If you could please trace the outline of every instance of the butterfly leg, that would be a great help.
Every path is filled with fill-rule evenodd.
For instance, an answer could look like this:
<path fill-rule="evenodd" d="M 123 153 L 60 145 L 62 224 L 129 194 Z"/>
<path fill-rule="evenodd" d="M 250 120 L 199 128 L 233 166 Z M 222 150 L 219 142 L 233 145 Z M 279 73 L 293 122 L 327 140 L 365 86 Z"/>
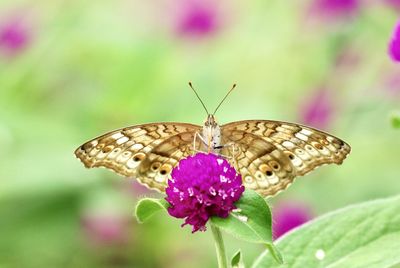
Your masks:
<path fill-rule="evenodd" d="M 238 169 L 237 157 L 238 150 L 235 143 L 231 142 L 232 143 L 228 143 L 228 146 L 230 147 L 230 151 L 231 157 L 230 155 L 230 160 L 234 166 L 237 171 Z"/>
<path fill-rule="evenodd" d="M 201 148 L 197 149 L 196 150 L 196 145 L 197 137 L 205 144 L 207 144 L 203 137 L 197 132 L 196 132 L 193 139 L 193 155 L 198 152 L 203 152 L 203 151 L 199 149 Z"/>
<path fill-rule="evenodd" d="M 234 142 L 230 142 L 223 145 L 217 146 L 216 146 L 212 149 L 216 150 L 220 150 L 224 148 L 228 148 L 229 149 L 228 154 L 229 152 L 229 155 L 217 153 L 217 155 L 224 157 L 226 159 L 231 162 L 232 166 L 233 164 L 236 169 L 238 167 L 237 158 L 236 160 L 236 155 L 238 151 L 235 143 Z"/>

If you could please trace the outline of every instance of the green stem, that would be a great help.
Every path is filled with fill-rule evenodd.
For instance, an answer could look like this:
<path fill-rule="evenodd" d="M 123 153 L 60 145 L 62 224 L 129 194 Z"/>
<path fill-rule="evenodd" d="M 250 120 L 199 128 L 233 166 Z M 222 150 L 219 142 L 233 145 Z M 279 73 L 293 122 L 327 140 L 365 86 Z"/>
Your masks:
<path fill-rule="evenodd" d="M 218 265 L 219 268 L 228 268 L 228 264 L 226 254 L 222 236 L 221 232 L 218 227 L 214 226 L 211 222 L 210 224 L 214 240 L 217 253 Z"/>

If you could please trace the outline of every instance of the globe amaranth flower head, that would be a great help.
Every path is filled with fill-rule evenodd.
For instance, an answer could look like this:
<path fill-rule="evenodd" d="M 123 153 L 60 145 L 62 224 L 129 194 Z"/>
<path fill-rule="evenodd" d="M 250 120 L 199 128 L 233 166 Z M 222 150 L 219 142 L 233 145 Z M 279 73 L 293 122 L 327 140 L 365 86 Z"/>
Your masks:
<path fill-rule="evenodd" d="M 396 25 L 391 39 L 389 43 L 389 49 L 388 47 L 389 53 L 393 61 L 400 62 L 400 21 L 398 21 Z"/>
<path fill-rule="evenodd" d="M 329 19 L 346 16 L 351 16 L 355 14 L 360 8 L 361 4 L 359 0 L 313 0 L 311 3 L 310 11 L 315 15 L 322 18 Z"/>
<path fill-rule="evenodd" d="M 31 32 L 27 31 L 29 26 L 26 21 L 21 20 L 17 18 L 11 18 L 6 21 L 2 21 L 0 24 L 0 52 L 5 54 L 9 56 L 14 56 L 25 49 L 29 44 L 31 40 Z"/>
<path fill-rule="evenodd" d="M 291 201 L 287 201 L 283 203 L 280 203 L 275 206 L 273 210 L 273 236 L 274 240 L 278 238 L 287 232 L 299 226 L 312 219 L 313 215 L 311 207 L 305 203 L 293 200 Z"/>
<path fill-rule="evenodd" d="M 385 3 L 389 6 L 393 8 L 398 11 L 400 11 L 400 0 L 387 0 L 383 2 Z"/>
<path fill-rule="evenodd" d="M 327 128 L 332 121 L 334 114 L 335 110 L 335 106 L 332 100 L 332 95 L 329 90 L 329 89 L 324 86 L 314 91 L 300 106 L 300 111 L 299 113 L 300 117 L 300 121 L 307 125 L 322 129 Z"/>
<path fill-rule="evenodd" d="M 225 159 L 213 154 L 198 153 L 180 161 L 178 165 L 173 170 L 166 191 L 167 196 L 166 199 L 171 205 L 168 209 L 168 213 L 172 216 L 178 218 L 185 218 L 185 222 L 182 226 L 189 224 L 193 226 L 192 233 L 206 230 L 205 224 L 211 216 L 216 216 L 226 218 L 232 210 L 236 208 L 234 204 L 240 197 L 244 190 L 241 175 L 237 173 L 233 167 Z"/>
<path fill-rule="evenodd" d="M 213 1 L 197 0 L 184 0 L 179 4 L 180 8 L 179 9 L 180 11 L 177 16 L 178 20 L 177 25 L 178 34 L 179 33 L 185 36 L 200 37 L 205 37 L 214 33 L 218 30 L 219 26 L 219 13 L 217 7 Z"/>

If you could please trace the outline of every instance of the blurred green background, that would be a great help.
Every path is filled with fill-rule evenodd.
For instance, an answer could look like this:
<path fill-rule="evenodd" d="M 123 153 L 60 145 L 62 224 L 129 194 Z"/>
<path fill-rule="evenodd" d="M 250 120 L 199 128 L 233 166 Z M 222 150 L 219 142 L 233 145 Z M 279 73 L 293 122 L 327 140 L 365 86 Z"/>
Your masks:
<path fill-rule="evenodd" d="M 387 54 L 387 42 L 399 13 L 392 6 L 381 1 L 364 1 L 350 15 L 311 10 L 312 1 L 197 1 L 191 0 L 155 1 L 122 0 L 118 1 L 25 1 L 1 0 L 0 5 L 0 267 L 216 267 L 213 241 L 209 232 L 191 234 L 189 227 L 180 228 L 181 221 L 161 214 L 144 225 L 138 225 L 132 216 L 136 200 L 142 196 L 160 197 L 131 180 L 124 179 L 104 169 L 87 170 L 73 155 L 74 149 L 87 140 L 113 129 L 146 122 L 175 121 L 202 124 L 206 114 L 187 84 L 190 79 L 211 111 L 235 81 L 237 88 L 216 114 L 220 124 L 245 119 L 271 119 L 304 123 L 331 132 L 349 143 L 354 150 L 342 166 L 326 166 L 297 181 L 287 190 L 269 201 L 273 205 L 280 202 L 303 202 L 317 215 L 356 202 L 393 195 L 399 192 L 400 184 L 399 172 L 400 132 L 390 126 L 390 116 L 400 105 L 400 67 L 391 62 Z M 229 254 L 241 247 L 248 262 L 263 251 L 261 246 L 248 244 L 226 237 Z"/>

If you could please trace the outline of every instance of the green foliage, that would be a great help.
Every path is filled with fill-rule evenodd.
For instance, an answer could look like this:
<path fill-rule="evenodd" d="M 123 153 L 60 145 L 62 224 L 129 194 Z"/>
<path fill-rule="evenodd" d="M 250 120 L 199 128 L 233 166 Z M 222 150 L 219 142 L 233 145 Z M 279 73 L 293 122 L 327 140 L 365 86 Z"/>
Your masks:
<path fill-rule="evenodd" d="M 267 250 L 255 261 L 253 268 L 269 267 L 305 267 L 309 268 L 318 267 L 327 267 L 331 268 L 350 267 L 355 268 L 359 267 L 378 268 L 392 267 L 400 263 L 399 245 L 400 237 L 400 196 L 368 202 L 348 207 L 323 216 L 301 227 L 278 240 L 277 246 L 285 257 L 285 266 L 277 266 Z"/>
<path fill-rule="evenodd" d="M 270 208 L 264 198 L 259 195 L 255 191 L 246 189 L 239 201 L 234 204 L 238 207 L 235 211 L 231 212 L 228 218 L 212 217 L 210 222 L 217 227 L 236 237 L 245 241 L 264 244 L 275 260 L 279 263 L 283 263 L 283 259 L 282 256 L 272 243 L 271 214 Z M 139 223 L 143 223 L 159 211 L 164 211 L 168 208 L 169 204 L 165 199 L 144 198 L 139 200 L 135 209 L 135 215 Z M 232 260 L 234 262 L 238 265 L 243 262 L 240 251 L 235 254 Z"/>
<path fill-rule="evenodd" d="M 272 243 L 272 235 L 271 222 L 272 224 L 271 212 L 267 203 L 264 198 L 259 195 L 255 191 L 246 189 L 239 201 L 235 203 L 237 209 L 231 213 L 228 217 L 224 219 L 219 217 L 212 217 L 211 220 L 213 224 L 230 234 L 240 239 L 255 243 L 261 243 L 267 245 L 267 247 L 278 262 L 282 263 L 282 258 L 281 256 Z"/>
<path fill-rule="evenodd" d="M 234 204 L 238 207 L 230 214 L 228 218 L 224 219 L 219 217 L 212 217 L 211 219 L 212 223 L 227 232 L 243 240 L 255 243 L 272 243 L 271 216 L 271 212 L 265 200 L 254 191 L 246 189 L 239 201 Z"/>
<path fill-rule="evenodd" d="M 241 250 L 237 251 L 234 255 L 231 260 L 231 264 L 232 268 L 245 268 L 245 266 L 243 262 L 241 251 L 239 251 Z"/>
<path fill-rule="evenodd" d="M 391 121 L 393 128 L 400 129 L 400 113 L 395 113 L 397 114 L 393 114 L 391 118 Z"/>
<path fill-rule="evenodd" d="M 135 210 L 135 214 L 136 218 L 139 223 L 143 223 L 156 213 L 163 210 L 165 211 L 169 207 L 169 203 L 164 199 L 144 198 L 140 200 L 139 200 L 136 206 Z"/>

